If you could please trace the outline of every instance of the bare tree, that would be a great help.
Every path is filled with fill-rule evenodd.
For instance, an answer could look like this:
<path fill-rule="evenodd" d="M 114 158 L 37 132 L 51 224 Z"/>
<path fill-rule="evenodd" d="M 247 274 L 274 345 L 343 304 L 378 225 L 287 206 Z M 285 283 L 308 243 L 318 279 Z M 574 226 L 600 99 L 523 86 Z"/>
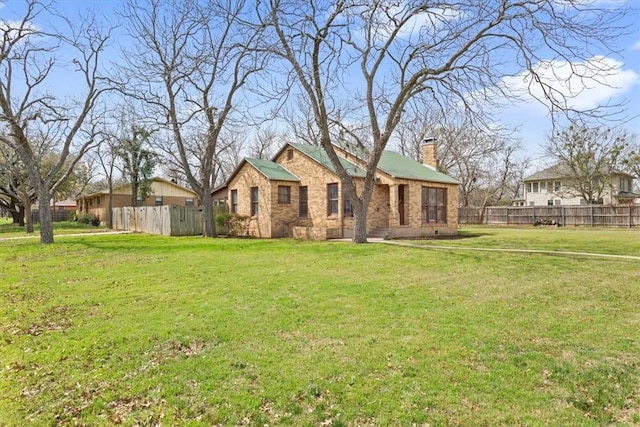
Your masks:
<path fill-rule="evenodd" d="M 313 117 L 320 136 L 320 142 L 350 195 L 355 217 L 354 242 L 366 242 L 366 215 L 374 185 L 376 168 L 382 153 L 394 133 L 408 102 L 419 94 L 444 109 L 461 104 L 480 118 L 485 110 L 478 102 L 509 93 L 501 79 L 526 71 L 532 78 L 530 83 L 542 89 L 540 96 L 555 110 L 566 110 L 572 108 L 566 97 L 538 75 L 537 65 L 551 59 L 582 62 L 593 55 L 587 46 L 607 52 L 607 43 L 626 28 L 617 25 L 624 15 L 624 10 L 599 8 L 597 2 L 568 2 L 560 0 L 490 1 L 468 0 L 424 2 L 380 0 L 365 2 L 353 0 L 328 1 L 322 0 L 270 0 L 259 3 L 257 12 L 263 25 L 271 27 L 272 40 L 266 47 L 281 58 L 282 72 L 294 92 L 303 93 L 312 107 Z M 352 123 L 367 123 L 369 139 L 358 143 L 368 151 L 364 184 L 359 190 L 340 162 L 332 144 L 336 128 L 357 139 Z M 599 79 L 608 69 L 599 69 L 595 75 L 590 69 L 582 77 Z M 576 67 L 572 73 L 578 74 L 584 71 Z"/>
<path fill-rule="evenodd" d="M 0 26 L 0 99 L 0 142 L 17 152 L 28 171 L 31 182 L 36 190 L 39 206 L 41 243 L 54 243 L 50 201 L 58 190 L 69 177 L 84 154 L 94 145 L 95 123 L 92 119 L 98 98 L 108 89 L 100 77 L 99 69 L 100 59 L 109 37 L 109 30 L 103 32 L 94 18 L 84 18 L 77 22 L 73 22 L 56 14 L 48 3 L 37 0 L 26 0 L 26 10 L 20 20 L 2 22 Z M 48 83 L 54 80 L 58 70 L 77 74 L 78 94 L 74 99 L 68 100 L 51 92 Z M 41 152 L 53 151 L 59 155 L 55 164 L 43 167 Z M 35 21 L 45 22 L 46 18 L 54 21 L 51 31 L 34 25 Z"/>
<path fill-rule="evenodd" d="M 567 191 L 576 196 L 580 196 L 590 204 L 602 203 L 602 196 L 610 184 L 610 174 L 618 169 L 621 164 L 621 156 L 629 145 L 631 136 L 624 129 L 614 129 L 597 125 L 591 125 L 578 121 L 558 131 L 550 136 L 545 148 L 548 154 L 558 161 L 558 166 L 565 177 L 563 184 Z"/>
<path fill-rule="evenodd" d="M 108 203 L 106 223 L 108 229 L 113 229 L 113 192 L 115 175 L 118 168 L 118 161 L 119 141 L 116 135 L 106 132 L 102 133 L 103 139 L 96 150 L 92 154 L 96 160 L 94 161 L 100 168 L 100 173 L 106 182 L 108 193 Z"/>
<path fill-rule="evenodd" d="M 259 129 L 254 139 L 249 148 L 250 152 L 248 156 L 259 159 L 269 159 L 272 157 L 277 146 L 282 141 L 282 137 L 274 128 L 266 126 Z"/>
<path fill-rule="evenodd" d="M 26 233 L 33 233 L 34 230 L 31 215 L 31 206 L 36 200 L 35 191 L 31 185 L 27 171 L 16 152 L 7 148 L 9 147 L 0 147 L 0 167 L 0 206 L 6 209 L 12 216 L 13 222 L 21 226 L 26 226 Z"/>
<path fill-rule="evenodd" d="M 211 192 L 216 182 L 217 160 L 222 149 L 219 145 L 224 128 L 233 126 L 234 117 L 248 107 L 246 98 L 241 98 L 242 91 L 248 87 L 250 77 L 264 68 L 263 58 L 252 49 L 260 31 L 246 25 L 251 13 L 244 1 L 223 0 L 171 2 L 156 0 L 137 1 L 128 0 L 124 14 L 131 35 L 136 41 L 136 49 L 127 53 L 130 85 L 122 90 L 145 104 L 151 116 L 159 118 L 157 124 L 168 131 L 172 149 L 165 150 L 180 165 L 190 185 L 202 202 L 204 214 L 204 236 L 215 237 L 215 233 Z"/>
<path fill-rule="evenodd" d="M 128 135 L 120 137 L 116 147 L 116 154 L 121 162 L 123 176 L 130 183 L 131 189 L 131 206 L 135 207 L 139 205 L 139 201 L 145 200 L 151 193 L 151 180 L 153 172 L 158 162 L 158 157 L 156 153 L 149 148 L 149 140 L 153 132 L 147 130 L 134 125 L 128 132 Z"/>
<path fill-rule="evenodd" d="M 640 179 L 640 139 L 637 134 L 629 134 L 628 137 L 629 142 L 628 149 L 622 154 L 622 158 L 621 163 L 625 171 L 626 171 L 632 175 L 637 179 Z"/>

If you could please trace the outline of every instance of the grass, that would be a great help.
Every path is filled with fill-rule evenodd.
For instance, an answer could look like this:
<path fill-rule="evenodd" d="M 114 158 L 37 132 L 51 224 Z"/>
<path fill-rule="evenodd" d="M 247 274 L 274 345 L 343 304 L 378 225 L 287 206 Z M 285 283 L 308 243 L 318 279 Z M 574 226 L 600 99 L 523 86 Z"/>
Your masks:
<path fill-rule="evenodd" d="M 186 238 L 139 235 L 105 235 L 101 236 L 59 237 L 55 245 L 42 246 L 31 240 L 0 241 L 0 425 L 156 425 L 469 425 L 550 425 L 587 426 L 640 424 L 640 294 L 638 261 L 538 254 L 432 251 L 375 244 L 354 246 L 348 243 Z M 495 229 L 463 229 L 464 233 L 479 236 L 445 243 L 485 246 Z M 616 233 L 617 251 L 636 255 L 637 232 Z M 598 248 L 613 230 L 586 230 L 581 236 L 584 248 Z M 543 248 L 561 246 L 564 234 L 535 229 L 524 234 L 546 242 Z M 522 231 L 498 230 L 500 245 L 520 245 Z"/>
<path fill-rule="evenodd" d="M 12 223 L 10 219 L 0 218 L 0 239 L 19 237 L 39 237 L 40 229 L 40 224 L 34 224 L 34 233 L 30 234 L 26 233 L 26 228 Z M 54 235 L 73 234 L 78 233 L 93 232 L 106 231 L 105 227 L 97 227 L 72 221 L 66 221 L 62 222 L 53 222 L 54 231 Z"/>
<path fill-rule="evenodd" d="M 468 226 L 460 230 L 459 234 L 456 239 L 442 238 L 411 241 L 413 243 L 434 246 L 488 248 L 524 249 L 596 253 L 640 256 L 640 228 L 597 228 L 575 227 L 526 227 L 516 228 Z"/>

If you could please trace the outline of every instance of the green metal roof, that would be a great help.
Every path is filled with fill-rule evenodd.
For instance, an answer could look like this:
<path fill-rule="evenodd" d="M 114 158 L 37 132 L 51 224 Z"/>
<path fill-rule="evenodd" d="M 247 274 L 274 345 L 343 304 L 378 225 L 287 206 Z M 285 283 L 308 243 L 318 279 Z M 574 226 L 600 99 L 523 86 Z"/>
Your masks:
<path fill-rule="evenodd" d="M 268 160 L 261 159 L 245 158 L 245 161 L 250 164 L 269 179 L 271 180 L 299 182 L 300 179 L 288 171 L 278 163 Z"/>
<path fill-rule="evenodd" d="M 378 168 L 382 171 L 392 176 L 397 178 L 444 183 L 453 184 L 459 184 L 459 181 L 447 175 L 400 154 L 392 151 L 384 151 L 379 161 Z"/>
<path fill-rule="evenodd" d="M 293 147 L 300 151 L 331 171 L 336 173 L 335 169 L 332 164 L 328 156 L 322 147 L 303 144 L 288 143 Z M 367 171 L 341 157 L 339 157 L 341 163 L 350 176 L 355 177 L 365 177 Z"/>
<path fill-rule="evenodd" d="M 396 178 L 444 183 L 455 184 L 460 184 L 460 182 L 453 178 L 430 167 L 424 165 L 410 158 L 393 151 L 384 151 L 381 156 L 377 169 Z M 338 147 L 352 154 L 357 157 L 366 161 L 369 155 L 364 147 L 342 141 L 333 142 Z"/>

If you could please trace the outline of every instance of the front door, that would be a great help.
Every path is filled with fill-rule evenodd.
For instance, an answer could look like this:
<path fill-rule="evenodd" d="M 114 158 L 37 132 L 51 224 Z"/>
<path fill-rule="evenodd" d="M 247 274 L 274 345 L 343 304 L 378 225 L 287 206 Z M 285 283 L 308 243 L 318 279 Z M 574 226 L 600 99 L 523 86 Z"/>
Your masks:
<path fill-rule="evenodd" d="M 405 189 L 406 185 L 399 185 L 398 188 L 398 207 L 399 221 L 399 225 L 406 225 L 405 220 Z"/>

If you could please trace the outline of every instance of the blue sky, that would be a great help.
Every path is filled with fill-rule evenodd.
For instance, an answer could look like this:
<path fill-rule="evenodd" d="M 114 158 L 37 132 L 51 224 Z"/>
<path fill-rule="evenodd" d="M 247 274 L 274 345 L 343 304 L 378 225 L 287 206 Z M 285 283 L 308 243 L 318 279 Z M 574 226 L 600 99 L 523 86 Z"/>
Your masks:
<path fill-rule="evenodd" d="M 627 16 L 629 25 L 633 25 L 631 33 L 615 41 L 618 48 L 618 55 L 614 57 L 602 56 L 595 58 L 615 67 L 616 72 L 603 79 L 607 84 L 591 85 L 576 98 L 575 105 L 579 107 L 592 107 L 600 104 L 626 102 L 628 107 L 624 114 L 629 120 L 624 127 L 640 135 L 640 15 L 640 0 L 629 0 L 629 4 L 638 8 Z M 533 99 L 529 99 L 511 105 L 496 114 L 496 119 L 506 125 L 520 128 L 516 137 L 521 139 L 525 148 L 523 155 L 537 160 L 543 156 L 542 145 L 552 126 L 546 108 Z M 114 12 L 123 0 L 57 0 L 58 10 L 71 16 L 79 12 L 94 9 L 99 16 L 115 20 Z M 23 0 L 0 0 L 0 21 L 18 18 L 24 6 Z M 609 7 L 619 7 L 625 0 L 595 0 Z M 514 77 L 504 82 L 511 86 L 519 86 L 523 84 L 523 77 Z M 573 88 L 583 89 L 578 81 L 571 81 Z M 561 70 L 568 64 L 557 64 Z M 118 42 L 114 42 L 114 49 Z"/>

